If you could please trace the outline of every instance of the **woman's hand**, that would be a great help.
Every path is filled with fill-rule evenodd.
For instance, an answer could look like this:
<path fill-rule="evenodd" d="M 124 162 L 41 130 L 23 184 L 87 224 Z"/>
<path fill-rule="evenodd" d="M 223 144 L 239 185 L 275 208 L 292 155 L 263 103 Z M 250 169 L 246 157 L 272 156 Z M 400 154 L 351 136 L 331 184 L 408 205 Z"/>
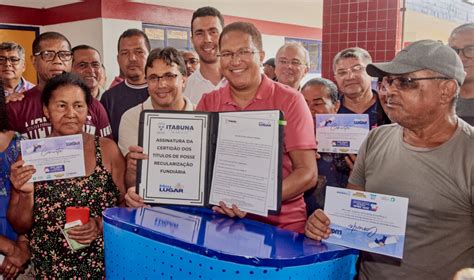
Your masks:
<path fill-rule="evenodd" d="M 89 244 L 93 242 L 102 232 L 102 218 L 96 218 L 91 218 L 87 224 L 73 227 L 67 233 L 70 238 L 82 244 Z"/>
<path fill-rule="evenodd" d="M 32 177 L 32 176 L 36 171 L 33 165 L 24 165 L 24 160 L 20 160 L 11 165 L 11 169 L 10 180 L 15 190 L 22 193 L 28 194 L 33 193 L 34 189 L 33 183 L 27 183 Z"/>

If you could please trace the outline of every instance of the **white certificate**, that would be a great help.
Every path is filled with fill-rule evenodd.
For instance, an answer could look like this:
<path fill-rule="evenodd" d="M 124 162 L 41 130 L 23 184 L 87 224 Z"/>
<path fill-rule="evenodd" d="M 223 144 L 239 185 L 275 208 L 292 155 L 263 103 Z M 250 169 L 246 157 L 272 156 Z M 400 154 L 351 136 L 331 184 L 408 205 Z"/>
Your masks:
<path fill-rule="evenodd" d="M 357 154 L 360 147 L 369 132 L 369 118 L 368 114 L 315 114 L 316 122 L 316 139 L 318 143 L 318 152 L 337 153 L 346 153 Z"/>
<path fill-rule="evenodd" d="M 83 138 L 81 134 L 72 135 L 57 137 L 52 137 L 21 141 L 21 150 L 22 158 L 25 162 L 25 165 L 33 165 L 36 170 L 32 177 L 31 182 L 45 181 L 85 176 L 85 168 L 83 142 Z"/>
<path fill-rule="evenodd" d="M 220 113 L 219 118 L 219 130 L 209 204 L 217 204 L 221 201 L 225 202 L 229 207 L 233 204 L 237 205 L 241 210 L 263 216 L 268 216 L 268 210 L 276 206 L 277 172 L 276 173 L 278 160 L 275 158 L 278 154 L 279 111 L 271 111 L 266 116 L 261 112 L 249 113 L 244 115 L 236 113 Z"/>
<path fill-rule="evenodd" d="M 144 199 L 146 203 L 158 203 L 188 205 L 198 205 L 202 206 L 205 202 L 205 182 L 207 141 L 208 133 L 208 115 L 198 114 L 172 114 L 164 112 L 143 111 L 143 133 L 142 146 L 149 159 L 142 161 L 139 177 L 139 193 Z"/>
<path fill-rule="evenodd" d="M 326 192 L 325 208 L 324 211 L 330 220 L 331 236 L 325 241 L 332 243 L 361 250 L 399 258 L 403 258 L 403 253 L 408 205 L 408 198 L 331 187 L 328 186 Z"/>

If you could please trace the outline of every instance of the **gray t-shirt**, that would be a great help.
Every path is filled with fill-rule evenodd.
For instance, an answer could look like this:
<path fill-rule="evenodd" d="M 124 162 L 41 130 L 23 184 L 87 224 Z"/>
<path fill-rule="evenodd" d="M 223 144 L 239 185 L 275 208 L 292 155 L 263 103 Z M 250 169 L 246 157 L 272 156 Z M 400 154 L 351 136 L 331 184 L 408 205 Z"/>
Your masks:
<path fill-rule="evenodd" d="M 365 191 L 387 194 L 409 198 L 409 203 L 403 260 L 400 260 L 376 254 L 361 252 L 360 279 L 452 279 L 455 272 L 462 268 L 474 267 L 474 128 L 459 118 L 457 130 L 450 140 L 435 148 L 424 148 L 414 147 L 403 142 L 403 128 L 396 124 L 385 125 L 371 131 L 365 142 L 361 146 L 355 166 L 349 181 L 352 184 L 365 187 Z"/>
<path fill-rule="evenodd" d="M 470 99 L 467 99 L 459 97 L 456 104 L 456 111 L 457 115 L 470 124 L 474 126 L 474 98 Z"/>

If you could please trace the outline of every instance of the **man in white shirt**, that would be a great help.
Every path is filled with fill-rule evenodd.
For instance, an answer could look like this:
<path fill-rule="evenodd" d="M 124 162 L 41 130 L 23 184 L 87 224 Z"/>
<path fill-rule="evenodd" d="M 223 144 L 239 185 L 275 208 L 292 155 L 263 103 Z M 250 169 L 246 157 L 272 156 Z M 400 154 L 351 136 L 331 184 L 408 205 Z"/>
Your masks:
<path fill-rule="evenodd" d="M 216 9 L 212 7 L 203 7 L 196 10 L 193 14 L 191 22 L 192 42 L 195 50 L 199 56 L 200 64 L 199 70 L 194 72 L 188 79 L 184 95 L 188 97 L 194 104 L 198 103 L 204 93 L 210 92 L 225 85 L 225 80 L 222 75 L 219 62 L 218 56 L 217 58 L 219 37 L 224 25 L 224 20 L 222 14 Z"/>

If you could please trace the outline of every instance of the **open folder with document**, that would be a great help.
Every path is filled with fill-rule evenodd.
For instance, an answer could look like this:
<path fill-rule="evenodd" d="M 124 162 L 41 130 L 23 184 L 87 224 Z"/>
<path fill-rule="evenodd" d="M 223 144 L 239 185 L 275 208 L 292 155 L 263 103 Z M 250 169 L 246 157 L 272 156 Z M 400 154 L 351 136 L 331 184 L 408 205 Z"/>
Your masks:
<path fill-rule="evenodd" d="M 263 216 L 279 213 L 281 205 L 283 134 L 282 112 L 276 110 L 209 113 L 210 112 L 185 112 L 144 110 L 141 115 L 140 122 L 139 144 L 148 156 L 148 160 L 139 161 L 137 171 L 137 191 L 148 204 L 172 204 L 198 206 L 218 205 L 221 200 L 228 205 L 236 204 L 243 211 Z"/>

